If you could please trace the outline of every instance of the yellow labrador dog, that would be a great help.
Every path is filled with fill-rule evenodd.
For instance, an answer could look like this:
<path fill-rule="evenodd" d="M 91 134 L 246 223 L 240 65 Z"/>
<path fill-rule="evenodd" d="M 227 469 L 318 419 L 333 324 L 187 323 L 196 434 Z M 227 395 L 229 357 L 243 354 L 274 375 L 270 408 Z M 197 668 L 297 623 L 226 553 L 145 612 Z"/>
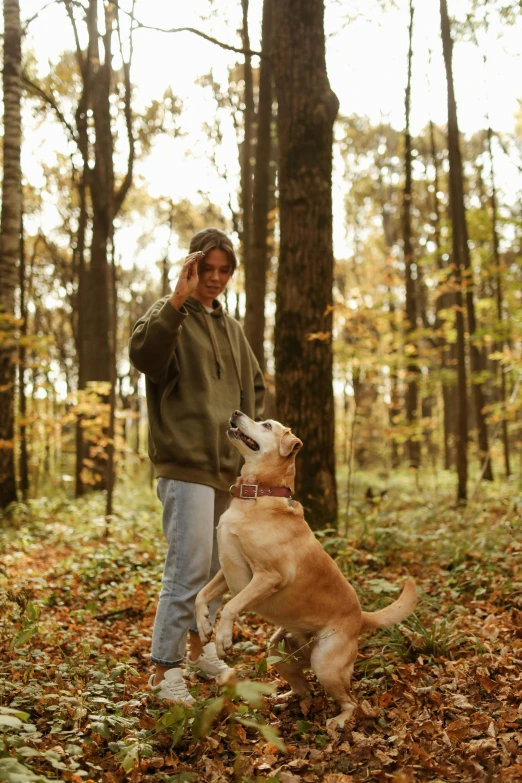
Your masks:
<path fill-rule="evenodd" d="M 311 667 L 324 688 L 341 705 L 341 712 L 335 720 L 341 726 L 355 708 L 350 696 L 350 683 L 358 648 L 358 635 L 363 630 L 391 625 L 404 620 L 414 609 L 417 601 L 415 583 L 408 579 L 399 598 L 389 606 L 376 612 L 362 612 L 356 593 L 315 537 L 304 518 L 302 505 L 290 498 L 294 487 L 295 457 L 303 443 L 287 428 L 273 420 L 257 423 L 237 410 L 231 417 L 228 436 L 244 457 L 244 466 L 234 488 L 235 497 L 218 524 L 218 541 L 221 570 L 197 596 L 196 611 L 198 630 L 203 643 L 208 642 L 212 633 L 208 604 L 230 590 L 233 596 L 223 609 L 216 637 L 217 652 L 222 658 L 232 644 L 233 624 L 240 613 L 251 609 L 280 628 L 271 639 L 270 654 L 281 658 L 275 667 L 292 689 L 279 700 L 285 700 L 294 694 L 304 695 L 309 688 L 303 670 Z"/>

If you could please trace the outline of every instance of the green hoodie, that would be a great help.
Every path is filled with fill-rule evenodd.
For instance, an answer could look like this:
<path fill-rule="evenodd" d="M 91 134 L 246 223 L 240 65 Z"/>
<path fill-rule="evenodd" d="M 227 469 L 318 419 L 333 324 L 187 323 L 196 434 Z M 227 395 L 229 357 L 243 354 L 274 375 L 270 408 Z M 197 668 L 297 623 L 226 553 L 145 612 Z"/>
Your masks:
<path fill-rule="evenodd" d="M 132 364 L 146 376 L 146 390 L 149 424 L 149 455 L 155 467 L 156 476 L 203 484 L 221 490 L 228 490 L 239 474 L 241 459 L 237 450 L 229 441 L 226 435 L 230 415 L 238 408 L 256 420 L 262 419 L 265 386 L 262 373 L 239 323 L 224 312 L 216 300 L 211 314 L 195 299 L 190 296 L 181 310 L 174 309 L 167 296 L 154 304 L 135 325 L 129 342 L 129 353 Z"/>

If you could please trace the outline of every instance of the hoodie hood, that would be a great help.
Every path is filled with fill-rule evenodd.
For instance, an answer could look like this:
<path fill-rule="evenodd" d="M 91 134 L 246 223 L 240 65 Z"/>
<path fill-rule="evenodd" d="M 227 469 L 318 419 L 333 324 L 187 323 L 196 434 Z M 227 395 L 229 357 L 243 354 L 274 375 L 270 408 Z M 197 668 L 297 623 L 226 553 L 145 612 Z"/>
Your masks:
<path fill-rule="evenodd" d="M 204 306 L 198 300 L 191 296 L 185 301 L 184 306 L 187 311 L 192 314 L 203 313 L 209 315 L 214 318 L 218 318 L 223 317 L 224 313 L 221 303 L 217 300 L 213 300 L 212 305 L 213 309 L 211 313 L 208 313 Z"/>

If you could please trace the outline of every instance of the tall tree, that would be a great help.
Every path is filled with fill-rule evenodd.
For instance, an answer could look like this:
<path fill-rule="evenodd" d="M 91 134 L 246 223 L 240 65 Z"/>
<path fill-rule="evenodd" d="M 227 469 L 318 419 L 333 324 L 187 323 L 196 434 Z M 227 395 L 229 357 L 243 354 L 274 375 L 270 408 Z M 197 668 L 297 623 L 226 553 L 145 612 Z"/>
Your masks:
<path fill-rule="evenodd" d="M 407 84 L 405 94 L 405 130 L 404 134 L 405 156 L 405 180 L 403 198 L 403 244 L 406 284 L 406 331 L 410 350 L 408 354 L 410 360 L 407 366 L 406 417 L 410 430 L 408 441 L 408 452 L 410 468 L 418 468 L 420 463 L 420 443 L 417 433 L 412 432 L 418 421 L 418 350 L 414 336 L 417 326 L 417 276 L 414 272 L 415 262 L 413 248 L 411 218 L 412 194 L 412 145 L 410 129 L 411 99 L 412 48 L 414 11 L 413 0 L 409 1 L 409 42 L 407 62 Z"/>
<path fill-rule="evenodd" d="M 19 364 L 18 371 L 18 408 L 20 417 L 19 430 L 19 448 L 20 452 L 19 463 L 19 488 L 23 499 L 27 500 L 29 485 L 29 473 L 28 440 L 26 421 L 27 411 L 27 401 L 25 384 L 27 351 L 25 342 L 28 334 L 28 314 L 27 305 L 25 243 L 23 219 L 23 213 L 20 228 L 20 251 L 19 274 L 20 300 L 20 315 L 22 322 L 20 333 L 21 338 L 18 353 L 18 360 Z"/>
<path fill-rule="evenodd" d="M 455 97 L 452 64 L 452 50 L 453 44 L 446 0 L 440 0 L 442 42 L 448 90 L 448 146 L 450 169 L 450 201 L 452 217 L 454 260 L 455 267 L 460 267 L 460 272 L 465 282 L 465 296 L 469 336 L 469 349 L 474 410 L 478 436 L 479 454 L 481 461 L 488 458 L 483 478 L 487 480 L 493 480 L 491 461 L 488 457 L 489 453 L 488 434 L 484 411 L 485 402 L 480 375 L 483 368 L 480 351 L 476 341 L 477 322 L 475 312 L 473 271 L 471 265 L 465 207 L 462 163 L 456 101 Z M 457 250 L 458 258 L 454 257 Z M 459 365 L 461 360 L 459 355 L 458 359 Z"/>
<path fill-rule="evenodd" d="M 250 277 L 250 262 L 252 215 L 252 160 L 255 111 L 252 64 L 251 60 L 248 16 L 249 8 L 249 0 L 241 0 L 242 12 L 242 29 L 241 34 L 243 47 L 245 54 L 243 73 L 244 90 L 243 95 L 243 127 L 244 133 L 241 151 L 241 190 L 242 232 L 241 236 L 242 248 L 242 257 L 245 274 L 245 290 L 249 299 Z"/>
<path fill-rule="evenodd" d="M 87 39 L 87 50 L 83 51 L 74 7 L 71 0 L 64 0 L 72 26 L 76 43 L 76 55 L 82 82 L 82 91 L 76 112 L 76 136 L 83 163 L 83 174 L 80 185 L 80 191 L 89 195 L 92 208 L 92 236 L 88 262 L 80 256 L 78 277 L 79 389 L 85 389 L 89 383 L 98 381 L 114 383 L 115 308 L 112 302 L 111 266 L 113 249 L 114 220 L 120 209 L 132 182 L 135 147 L 132 125 L 130 68 L 132 55 L 132 23 L 128 59 L 124 55 L 121 39 L 118 7 L 109 1 L 103 5 L 104 17 L 103 34 L 99 32 L 98 0 L 89 0 L 85 15 Z M 117 36 L 120 43 L 123 76 L 122 93 L 123 115 L 126 128 L 128 148 L 126 170 L 120 183 L 116 181 L 114 166 L 114 134 L 112 126 L 114 81 L 113 58 L 113 40 Z M 83 491 L 81 466 L 85 455 L 79 426 L 78 448 L 77 495 Z M 109 448 L 109 462 L 113 451 Z M 109 463 L 109 481 L 112 469 Z M 102 39 L 102 54 L 99 43 Z"/>
<path fill-rule="evenodd" d="M 280 233 L 280 252 L 276 299 L 277 312 L 275 329 L 276 403 L 278 417 L 303 439 L 304 446 L 297 473 L 297 493 L 308 511 L 311 525 L 336 525 L 337 499 L 335 476 L 332 323 L 333 250 L 332 245 L 332 197 L 331 192 L 333 125 L 338 109 L 338 100 L 330 87 L 326 71 L 323 0 L 286 0 L 274 4 L 274 37 L 273 62 L 278 113 Z"/>
<path fill-rule="evenodd" d="M 440 364 L 442 371 L 443 427 L 444 468 L 449 470 L 454 462 L 454 449 L 451 443 L 452 436 L 456 435 L 455 430 L 456 421 L 455 416 L 456 403 L 455 386 L 448 383 L 447 375 L 455 355 L 455 346 L 446 342 L 443 329 L 443 324 L 440 313 L 454 304 L 454 295 L 446 292 L 437 296 L 435 328 L 437 342 L 440 354 Z M 434 123 L 430 119 L 429 126 L 429 155 L 433 169 L 433 186 L 432 215 L 433 237 L 435 245 L 435 254 L 436 268 L 441 274 L 445 271 L 441 239 L 442 231 L 442 210 L 439 198 L 441 186 L 441 178 Z"/>
<path fill-rule="evenodd" d="M 505 340 L 504 327 L 502 266 L 499 248 L 498 221 L 498 201 L 495 172 L 495 166 L 492 141 L 493 132 L 489 122 L 486 136 L 490 165 L 490 199 L 492 246 L 495 280 L 495 294 L 497 310 L 498 330 L 500 334 L 495 346 L 497 351 L 503 351 Z M 509 441 L 506 414 L 503 409 L 502 420 L 502 434 L 505 474 L 507 478 L 511 475 Z M 497 370 L 499 377 L 499 385 L 500 401 L 505 409 L 507 395 L 505 369 L 502 363 L 498 361 Z"/>
<path fill-rule="evenodd" d="M 0 255 L 0 508 L 4 508 L 17 498 L 14 451 L 14 413 L 16 365 L 17 350 L 15 340 L 15 296 L 21 247 L 22 196 L 21 177 L 21 33 L 19 0 L 3 0 L 4 28 L 3 94 L 4 104 L 3 168 Z"/>
<path fill-rule="evenodd" d="M 452 67 L 452 42 L 446 0 L 440 0 L 441 32 L 447 83 L 448 125 L 448 149 L 450 169 L 449 174 L 449 196 L 452 227 L 453 264 L 456 287 L 455 297 L 456 306 L 457 356 L 458 390 L 458 425 L 456 454 L 458 480 L 457 497 L 459 501 L 465 501 L 467 496 L 468 457 L 467 384 L 464 312 L 462 291 L 463 287 L 463 270 L 466 266 L 466 257 L 469 253 L 462 176 L 462 165 Z"/>
<path fill-rule="evenodd" d="M 257 138 L 254 176 L 252 230 L 252 244 L 249 256 L 249 263 L 245 273 L 246 310 L 244 326 L 246 335 L 260 365 L 264 370 L 265 364 L 264 344 L 266 277 L 268 262 L 268 223 L 270 180 L 272 107 L 272 79 L 270 54 L 272 38 L 272 8 L 273 0 L 264 0 L 263 5 L 262 30 L 262 55 L 259 68 L 259 84 L 257 122 Z"/>

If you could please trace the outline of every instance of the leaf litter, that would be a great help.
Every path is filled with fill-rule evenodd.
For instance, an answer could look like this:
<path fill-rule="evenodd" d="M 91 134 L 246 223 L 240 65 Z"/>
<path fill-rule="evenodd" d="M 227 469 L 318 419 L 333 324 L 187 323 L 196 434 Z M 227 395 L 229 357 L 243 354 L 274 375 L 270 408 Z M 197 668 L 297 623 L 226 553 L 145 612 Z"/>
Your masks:
<path fill-rule="evenodd" d="M 416 614 L 401 625 L 362 635 L 353 686 L 358 709 L 343 730 L 326 725 L 338 708 L 310 674 L 311 692 L 307 698 L 281 706 L 269 700 L 278 675 L 267 657 L 267 642 L 273 629 L 255 615 L 244 615 L 236 627 L 230 663 L 236 667 L 236 679 L 222 687 L 190 677 L 189 685 L 199 704 L 194 710 L 159 702 L 146 688 L 152 626 L 163 564 L 164 543 L 160 532 L 159 507 L 151 492 L 123 487 L 110 525 L 101 515 L 103 500 L 95 495 L 75 502 L 60 496 L 16 505 L 4 529 L 4 545 L 0 565 L 0 645 L 0 781 L 68 780 L 77 783 L 236 781 L 356 783 L 360 781 L 518 781 L 522 780 L 522 500 L 513 489 L 500 493 L 492 491 L 466 510 L 451 508 L 448 498 L 391 493 L 377 508 L 355 503 L 349 534 L 320 530 L 318 538 L 356 588 L 365 609 L 377 609 L 392 600 L 407 575 L 415 577 L 421 596 Z"/>

